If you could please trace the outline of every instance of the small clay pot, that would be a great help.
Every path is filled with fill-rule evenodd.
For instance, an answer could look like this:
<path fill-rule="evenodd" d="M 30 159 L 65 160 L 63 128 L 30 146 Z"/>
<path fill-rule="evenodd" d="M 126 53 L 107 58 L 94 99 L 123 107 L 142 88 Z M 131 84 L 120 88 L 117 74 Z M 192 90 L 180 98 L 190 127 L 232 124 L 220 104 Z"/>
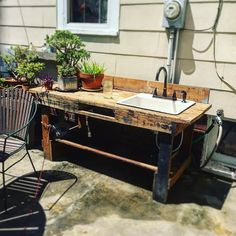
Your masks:
<path fill-rule="evenodd" d="M 80 78 L 82 82 L 82 88 L 87 89 L 98 89 L 102 87 L 102 81 L 104 77 L 104 74 L 98 74 L 96 75 L 92 74 L 88 74 L 80 72 Z"/>

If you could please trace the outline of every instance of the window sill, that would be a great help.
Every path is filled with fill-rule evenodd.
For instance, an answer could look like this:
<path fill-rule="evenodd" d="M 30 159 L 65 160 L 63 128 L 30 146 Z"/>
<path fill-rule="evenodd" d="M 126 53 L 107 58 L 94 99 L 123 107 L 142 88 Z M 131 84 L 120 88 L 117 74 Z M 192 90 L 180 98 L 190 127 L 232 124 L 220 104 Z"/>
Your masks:
<path fill-rule="evenodd" d="M 70 27 L 66 27 L 63 29 L 66 29 L 70 31 L 75 34 L 87 35 L 91 35 L 106 36 L 118 36 L 118 30 L 106 29 L 99 28 L 89 29 L 81 29 Z"/>

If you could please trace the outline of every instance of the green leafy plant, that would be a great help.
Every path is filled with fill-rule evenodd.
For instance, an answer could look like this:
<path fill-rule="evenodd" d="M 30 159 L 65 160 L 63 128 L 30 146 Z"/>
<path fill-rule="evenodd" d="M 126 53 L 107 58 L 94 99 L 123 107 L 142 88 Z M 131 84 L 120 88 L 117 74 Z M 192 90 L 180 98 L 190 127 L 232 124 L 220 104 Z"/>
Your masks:
<path fill-rule="evenodd" d="M 11 49 L 10 53 L 5 55 L 1 55 L 2 61 L 6 64 L 9 71 L 14 77 L 17 81 L 24 81 L 31 85 L 32 84 L 33 84 L 35 79 L 37 75 L 44 67 L 44 63 L 40 63 L 39 60 L 37 53 L 35 50 L 29 50 L 29 47 L 15 46 L 16 47 L 11 47 Z"/>
<path fill-rule="evenodd" d="M 61 77 L 69 77 L 74 76 L 80 67 L 80 63 L 81 63 L 85 60 L 87 60 L 90 56 L 89 52 L 85 49 L 85 45 L 82 42 L 79 36 L 74 34 L 67 30 L 56 30 L 54 34 L 50 36 L 47 35 L 46 40 L 47 44 L 52 47 L 56 49 L 56 58 L 58 65 L 58 75 Z"/>
<path fill-rule="evenodd" d="M 81 67 L 80 70 L 82 72 L 88 74 L 96 75 L 99 74 L 104 74 L 105 70 L 105 69 L 104 65 L 100 65 L 95 62 L 91 61 L 92 62 L 84 62 Z"/>
<path fill-rule="evenodd" d="M 5 83 L 4 85 L 5 81 L 5 78 L 0 78 L 0 87 L 4 87 Z"/>

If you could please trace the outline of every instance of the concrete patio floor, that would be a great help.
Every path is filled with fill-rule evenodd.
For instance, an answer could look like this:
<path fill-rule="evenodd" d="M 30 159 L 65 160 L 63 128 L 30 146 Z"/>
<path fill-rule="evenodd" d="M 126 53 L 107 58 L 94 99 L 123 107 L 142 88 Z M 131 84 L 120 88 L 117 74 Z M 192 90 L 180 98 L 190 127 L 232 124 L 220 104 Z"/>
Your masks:
<path fill-rule="evenodd" d="M 236 235 L 236 184 L 226 180 L 218 179 L 217 177 L 195 171 L 189 172 L 183 176 L 170 193 L 168 203 L 163 205 L 152 201 L 151 182 L 150 176 L 144 181 L 146 175 L 126 165 L 120 166 L 116 163 L 111 163 L 110 167 L 104 171 L 104 163 L 98 161 L 94 158 L 87 158 L 81 156 L 71 162 L 64 161 L 56 162 L 45 161 L 43 168 L 42 177 L 45 182 L 40 182 L 42 189 L 38 192 L 40 198 L 39 202 L 28 197 L 27 192 L 22 192 L 16 188 L 18 182 L 30 183 L 33 179 L 32 168 L 27 158 L 8 171 L 9 196 L 8 201 L 9 213 L 0 213 L 0 235 L 37 235 L 56 236 L 65 235 L 72 236 L 82 235 L 121 236 L 166 235 L 170 236 L 183 235 L 189 236 L 194 235 Z M 43 160 L 43 152 L 34 148 L 31 152 L 37 171 L 42 170 Z M 15 155 L 10 162 L 17 159 L 20 155 Z M 130 178 L 134 173 L 138 174 L 134 178 Z M 3 200 L 0 206 L 3 210 Z M 134 183 L 135 178 L 138 184 Z M 90 163 L 86 164 L 87 159 Z"/>

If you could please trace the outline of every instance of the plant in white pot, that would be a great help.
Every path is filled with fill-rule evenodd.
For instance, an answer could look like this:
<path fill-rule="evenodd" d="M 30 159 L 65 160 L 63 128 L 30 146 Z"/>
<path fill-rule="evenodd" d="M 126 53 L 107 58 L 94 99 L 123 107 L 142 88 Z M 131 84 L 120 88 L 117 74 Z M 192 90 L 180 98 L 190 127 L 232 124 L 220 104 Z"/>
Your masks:
<path fill-rule="evenodd" d="M 102 81 L 104 77 L 105 68 L 104 65 L 100 65 L 95 62 L 91 61 L 92 62 L 84 62 L 81 67 L 80 70 L 80 78 L 82 82 L 82 88 L 85 89 L 100 89 L 102 85 Z"/>
<path fill-rule="evenodd" d="M 56 30 L 54 34 L 46 37 L 46 41 L 48 45 L 56 49 L 56 59 L 58 64 L 57 69 L 58 67 L 58 85 L 60 90 L 65 91 L 73 91 L 78 89 L 78 80 L 75 74 L 78 72 L 79 64 L 88 59 L 90 56 L 89 52 L 85 49 L 85 45 L 82 42 L 79 36 L 74 34 L 67 30 Z"/>

